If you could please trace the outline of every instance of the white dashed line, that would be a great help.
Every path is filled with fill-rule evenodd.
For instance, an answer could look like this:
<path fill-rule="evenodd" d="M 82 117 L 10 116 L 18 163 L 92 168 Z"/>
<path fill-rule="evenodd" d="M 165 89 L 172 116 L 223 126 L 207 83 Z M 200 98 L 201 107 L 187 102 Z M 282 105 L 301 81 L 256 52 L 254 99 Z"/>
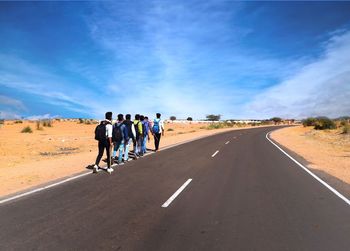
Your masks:
<path fill-rule="evenodd" d="M 230 141 L 228 141 L 225 143 L 226 145 L 230 143 Z"/>
<path fill-rule="evenodd" d="M 161 207 L 165 208 L 169 206 L 172 202 L 186 187 L 192 180 L 193 179 L 189 179 L 172 195 Z"/>
<path fill-rule="evenodd" d="M 218 149 L 211 157 L 214 157 L 219 151 Z"/>

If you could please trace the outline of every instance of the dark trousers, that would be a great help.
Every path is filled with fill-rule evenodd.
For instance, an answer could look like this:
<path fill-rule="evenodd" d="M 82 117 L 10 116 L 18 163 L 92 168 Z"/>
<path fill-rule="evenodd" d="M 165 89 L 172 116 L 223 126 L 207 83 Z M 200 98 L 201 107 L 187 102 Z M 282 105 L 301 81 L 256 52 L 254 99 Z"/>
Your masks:
<path fill-rule="evenodd" d="M 155 150 L 158 150 L 159 149 L 159 145 L 161 137 L 161 133 L 154 133 L 155 148 Z"/>
<path fill-rule="evenodd" d="M 103 155 L 104 149 L 106 149 L 107 157 L 107 163 L 108 169 L 111 165 L 111 162 L 110 143 L 107 139 L 104 141 L 99 141 L 98 144 L 98 156 L 97 156 L 95 164 L 98 165 Z"/>

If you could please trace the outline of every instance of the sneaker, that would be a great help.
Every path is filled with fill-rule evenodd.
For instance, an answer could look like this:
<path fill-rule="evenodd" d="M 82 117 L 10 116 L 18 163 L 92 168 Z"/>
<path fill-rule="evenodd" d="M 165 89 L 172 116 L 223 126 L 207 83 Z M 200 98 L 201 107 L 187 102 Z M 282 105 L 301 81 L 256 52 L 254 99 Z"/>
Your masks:
<path fill-rule="evenodd" d="M 114 170 L 111 168 L 107 168 L 107 172 L 111 174 Z"/>
<path fill-rule="evenodd" d="M 93 173 L 97 173 L 99 168 L 96 164 L 93 166 Z"/>
<path fill-rule="evenodd" d="M 118 162 L 118 165 L 124 165 L 124 162 L 120 161 L 122 162 Z"/>

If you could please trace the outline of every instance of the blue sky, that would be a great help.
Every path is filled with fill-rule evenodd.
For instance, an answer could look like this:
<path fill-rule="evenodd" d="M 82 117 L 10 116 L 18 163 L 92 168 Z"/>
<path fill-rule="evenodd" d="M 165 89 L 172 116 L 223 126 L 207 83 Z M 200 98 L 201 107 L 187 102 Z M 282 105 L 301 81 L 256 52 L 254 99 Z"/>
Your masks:
<path fill-rule="evenodd" d="M 273 116 L 300 118 L 307 116 L 326 115 L 332 117 L 350 114 L 350 2 L 251 2 L 217 1 L 104 1 L 100 2 L 0 2 L 0 116 L 5 118 L 75 117 L 101 118 L 105 112 L 110 110 L 116 113 L 142 113 L 150 116 L 159 111 L 166 117 L 174 115 L 180 118 L 203 118 L 208 114 L 222 114 L 224 118 L 269 118 Z"/>

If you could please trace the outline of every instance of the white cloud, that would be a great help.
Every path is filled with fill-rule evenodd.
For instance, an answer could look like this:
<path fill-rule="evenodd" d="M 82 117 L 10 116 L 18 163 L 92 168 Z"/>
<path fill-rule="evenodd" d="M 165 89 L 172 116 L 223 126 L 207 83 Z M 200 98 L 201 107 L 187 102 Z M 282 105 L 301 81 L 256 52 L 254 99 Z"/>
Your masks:
<path fill-rule="evenodd" d="M 36 120 L 51 119 L 57 118 L 61 117 L 57 115 L 53 115 L 53 116 L 49 114 L 44 114 L 42 115 L 35 115 L 26 117 L 26 119 L 31 120 Z"/>
<path fill-rule="evenodd" d="M 254 99 L 247 107 L 247 111 L 254 117 L 270 117 L 274 116 L 291 117 L 296 117 L 300 118 L 308 116 L 318 116 L 322 115 L 332 117 L 336 117 L 350 114 L 350 31 L 341 34 L 337 33 L 325 44 L 323 55 L 313 62 L 302 67 L 298 73 L 286 79 L 277 85 L 258 95 Z"/>
<path fill-rule="evenodd" d="M 70 82 L 59 76 L 51 73 L 53 70 L 47 67 L 36 65 L 20 57 L 8 54 L 0 54 L 0 86 L 3 86 L 16 89 L 24 93 L 38 95 L 44 103 L 58 106 L 64 109 L 94 116 L 98 113 L 99 102 L 94 101 L 96 96 L 93 90 L 87 89 L 83 86 Z M 23 103 L 18 100 L 8 100 L 2 99 L 3 102 L 11 103 L 19 108 L 24 109 Z"/>
<path fill-rule="evenodd" d="M 0 119 L 21 119 L 21 116 L 18 114 L 14 112 L 8 111 L 0 110 Z"/>
<path fill-rule="evenodd" d="M 115 55 L 114 70 L 107 83 L 111 98 L 104 101 L 101 112 L 108 107 L 112 107 L 121 112 L 137 112 L 151 114 L 160 111 L 166 116 L 174 115 L 185 118 L 189 116 L 196 118 L 202 118 L 207 114 L 214 113 L 229 116 L 236 112 L 233 107 L 242 101 L 244 97 L 252 96 L 253 88 L 246 88 L 239 83 L 244 75 L 263 75 L 267 76 L 284 74 L 282 69 L 276 71 L 277 67 L 282 65 L 281 61 L 264 56 L 242 51 L 237 44 L 240 39 L 251 32 L 234 25 L 233 19 L 240 8 L 240 3 L 233 4 L 230 9 L 224 8 L 219 2 L 199 2 L 195 3 L 175 2 L 168 4 L 156 1 L 147 6 L 143 6 L 142 11 L 137 11 L 139 6 L 130 6 L 125 12 L 124 3 L 110 4 L 104 8 L 102 3 L 98 3 L 93 20 L 88 20 L 92 37 L 103 49 L 109 51 L 111 55 Z M 226 52 L 220 50 L 229 44 L 230 50 Z M 127 27 L 121 27 L 126 22 Z"/>
<path fill-rule="evenodd" d="M 18 110 L 26 110 L 26 108 L 22 102 L 22 101 L 15 99 L 2 95 L 0 95 L 0 105 L 7 106 L 9 106 Z"/>

